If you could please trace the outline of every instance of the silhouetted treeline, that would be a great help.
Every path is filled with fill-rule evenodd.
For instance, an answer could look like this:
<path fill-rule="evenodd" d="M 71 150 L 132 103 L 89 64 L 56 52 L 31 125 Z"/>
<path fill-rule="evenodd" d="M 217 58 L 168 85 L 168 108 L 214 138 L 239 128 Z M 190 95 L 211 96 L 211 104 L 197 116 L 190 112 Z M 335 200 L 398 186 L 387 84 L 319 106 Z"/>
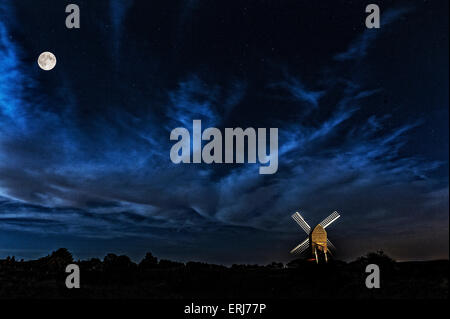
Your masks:
<path fill-rule="evenodd" d="M 382 252 L 370 253 L 350 263 L 332 260 L 327 264 L 317 264 L 312 261 L 297 259 L 285 264 L 276 261 L 265 266 L 257 265 L 234 265 L 228 267 L 200 262 L 192 262 L 183 263 L 157 258 L 148 252 L 139 263 L 133 262 L 128 256 L 111 254 L 106 255 L 103 259 L 74 260 L 72 255 L 67 249 L 62 248 L 45 257 L 36 260 L 18 261 L 13 257 L 0 260 L 0 298 L 30 297 L 35 298 L 216 298 L 448 298 L 448 260 L 421 262 L 406 262 L 398 263 Z M 81 289 L 69 289 L 65 287 L 66 265 L 76 263 L 80 267 Z M 365 271 L 367 264 L 378 264 L 381 272 L 381 289 L 368 289 L 365 284 L 365 280 L 368 275 Z"/>

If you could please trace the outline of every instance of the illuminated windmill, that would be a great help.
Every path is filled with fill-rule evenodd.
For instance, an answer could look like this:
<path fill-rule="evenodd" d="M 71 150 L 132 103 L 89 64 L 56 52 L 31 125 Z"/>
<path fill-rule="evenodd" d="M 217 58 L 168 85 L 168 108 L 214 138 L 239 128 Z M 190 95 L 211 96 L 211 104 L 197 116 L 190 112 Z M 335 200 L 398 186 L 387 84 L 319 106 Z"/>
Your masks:
<path fill-rule="evenodd" d="M 292 215 L 292 217 L 303 230 L 308 234 L 308 238 L 307 238 L 301 243 L 293 249 L 291 250 L 291 254 L 300 254 L 306 250 L 306 249 L 311 248 L 311 252 L 314 254 L 317 264 L 318 262 L 318 255 L 317 251 L 321 251 L 324 255 L 327 262 L 328 260 L 327 253 L 330 252 L 330 248 L 336 249 L 332 243 L 331 243 L 327 237 L 327 233 L 325 229 L 341 216 L 335 211 L 321 222 L 311 231 L 311 228 L 301 215 L 297 212 Z"/>

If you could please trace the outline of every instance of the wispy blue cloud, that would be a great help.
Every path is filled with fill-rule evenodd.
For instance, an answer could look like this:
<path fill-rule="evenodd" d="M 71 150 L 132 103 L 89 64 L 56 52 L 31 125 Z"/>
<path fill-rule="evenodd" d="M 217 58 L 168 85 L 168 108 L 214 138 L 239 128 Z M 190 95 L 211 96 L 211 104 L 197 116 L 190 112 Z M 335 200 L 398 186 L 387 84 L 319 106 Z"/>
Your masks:
<path fill-rule="evenodd" d="M 220 120 L 217 111 L 217 104 L 219 104 L 219 94 L 220 90 L 219 87 L 210 87 L 196 76 L 193 77 L 185 81 L 180 82 L 178 89 L 172 92 L 169 92 L 171 107 L 168 112 L 168 116 L 179 123 L 183 127 L 192 127 L 192 119 L 201 119 L 208 126 L 216 126 Z"/>
<path fill-rule="evenodd" d="M 291 76 L 287 76 L 287 80 L 277 83 L 272 84 L 268 87 L 274 88 L 279 87 L 284 88 L 289 91 L 294 98 L 302 102 L 304 102 L 316 108 L 318 107 L 320 99 L 325 93 L 324 91 L 314 91 L 306 89 L 304 85 L 301 82 L 301 81 Z"/>
<path fill-rule="evenodd" d="M 368 52 L 369 48 L 378 37 L 385 27 L 394 22 L 412 10 L 412 8 L 406 7 L 402 7 L 404 8 L 389 9 L 381 14 L 380 25 L 380 29 L 368 29 L 363 32 L 354 42 L 352 42 L 346 51 L 338 54 L 334 57 L 336 61 L 356 60 L 360 59 L 366 56 Z"/>
<path fill-rule="evenodd" d="M 114 47 L 113 51 L 117 58 L 118 57 L 121 41 L 123 34 L 123 25 L 127 12 L 133 4 L 134 0 L 119 0 L 121 1 L 114 0 L 110 0 L 110 11 L 111 23 L 113 30 L 112 35 L 113 35 L 112 39 L 112 43 L 114 43 Z"/>
<path fill-rule="evenodd" d="M 227 87 L 222 87 L 218 85 L 208 84 L 201 79 L 198 75 L 190 75 L 187 79 L 179 82 L 177 89 L 169 92 L 169 107 L 166 115 L 172 120 L 171 125 L 176 124 L 187 128 L 192 126 L 193 119 L 200 119 L 205 127 L 214 127 L 220 125 L 233 108 L 240 103 L 245 94 L 246 85 L 242 82 L 236 81 L 231 82 Z"/>
<path fill-rule="evenodd" d="M 0 110 L 3 121 L 8 120 L 13 122 L 18 125 L 23 126 L 25 120 L 22 108 L 23 106 L 23 89 L 26 85 L 26 78 L 20 69 L 20 61 L 18 49 L 11 40 L 4 23 L 0 21 Z M 4 16 L 4 8 L 0 7 L 0 18 Z"/>

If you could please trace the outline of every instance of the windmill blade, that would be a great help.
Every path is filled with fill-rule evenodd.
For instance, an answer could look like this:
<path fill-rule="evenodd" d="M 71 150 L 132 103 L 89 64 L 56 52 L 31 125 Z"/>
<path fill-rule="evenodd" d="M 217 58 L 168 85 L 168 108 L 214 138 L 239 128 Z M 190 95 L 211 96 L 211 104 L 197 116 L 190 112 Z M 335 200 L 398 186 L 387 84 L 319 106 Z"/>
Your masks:
<path fill-rule="evenodd" d="M 293 249 L 292 249 L 290 253 L 293 254 L 300 254 L 304 251 L 309 247 L 309 238 L 307 238 L 301 243 Z"/>
<path fill-rule="evenodd" d="M 339 213 L 336 212 L 338 211 L 336 211 L 331 214 L 331 215 L 326 218 L 321 222 L 319 224 L 324 228 L 328 227 L 331 224 L 340 217 Z"/>
<path fill-rule="evenodd" d="M 293 214 L 292 217 L 303 230 L 309 235 L 311 231 L 311 227 L 308 224 L 298 212 L 297 212 Z"/>
<path fill-rule="evenodd" d="M 335 250 L 336 250 L 336 248 L 328 238 L 327 241 L 327 246 L 332 249 Z"/>

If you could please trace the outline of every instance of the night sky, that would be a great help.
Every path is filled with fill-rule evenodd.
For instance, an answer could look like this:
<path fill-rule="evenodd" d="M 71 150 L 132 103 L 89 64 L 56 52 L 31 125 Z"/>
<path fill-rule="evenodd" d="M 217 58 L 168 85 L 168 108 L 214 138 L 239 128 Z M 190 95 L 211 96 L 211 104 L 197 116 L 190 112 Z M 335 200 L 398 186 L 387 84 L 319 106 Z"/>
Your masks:
<path fill-rule="evenodd" d="M 289 216 L 298 210 L 312 226 L 336 210 L 343 216 L 327 230 L 340 258 L 347 260 L 379 248 L 398 260 L 448 258 L 449 52 L 448 1 L 375 1 L 381 8 L 381 29 L 365 29 L 365 8 L 371 1 L 166 1 L 146 0 L 100 1 L 0 0 L 0 258 L 11 255 L 21 258 L 41 257 L 58 248 L 67 247 L 77 258 L 102 257 L 107 253 L 126 254 L 138 261 L 148 251 L 161 258 L 225 263 L 262 263 L 291 260 L 289 251 L 304 239 L 304 233 Z M 173 142 L 168 139 L 172 129 L 181 126 L 191 129 L 193 119 L 201 119 L 203 127 L 279 128 L 279 170 L 273 175 L 258 175 L 259 164 L 172 164 L 169 155 Z M 81 6 L 81 30 L 65 28 L 65 8 L 71 2 Z M 35 62 L 42 51 L 52 51 L 59 61 L 55 69 L 45 73 Z"/>

